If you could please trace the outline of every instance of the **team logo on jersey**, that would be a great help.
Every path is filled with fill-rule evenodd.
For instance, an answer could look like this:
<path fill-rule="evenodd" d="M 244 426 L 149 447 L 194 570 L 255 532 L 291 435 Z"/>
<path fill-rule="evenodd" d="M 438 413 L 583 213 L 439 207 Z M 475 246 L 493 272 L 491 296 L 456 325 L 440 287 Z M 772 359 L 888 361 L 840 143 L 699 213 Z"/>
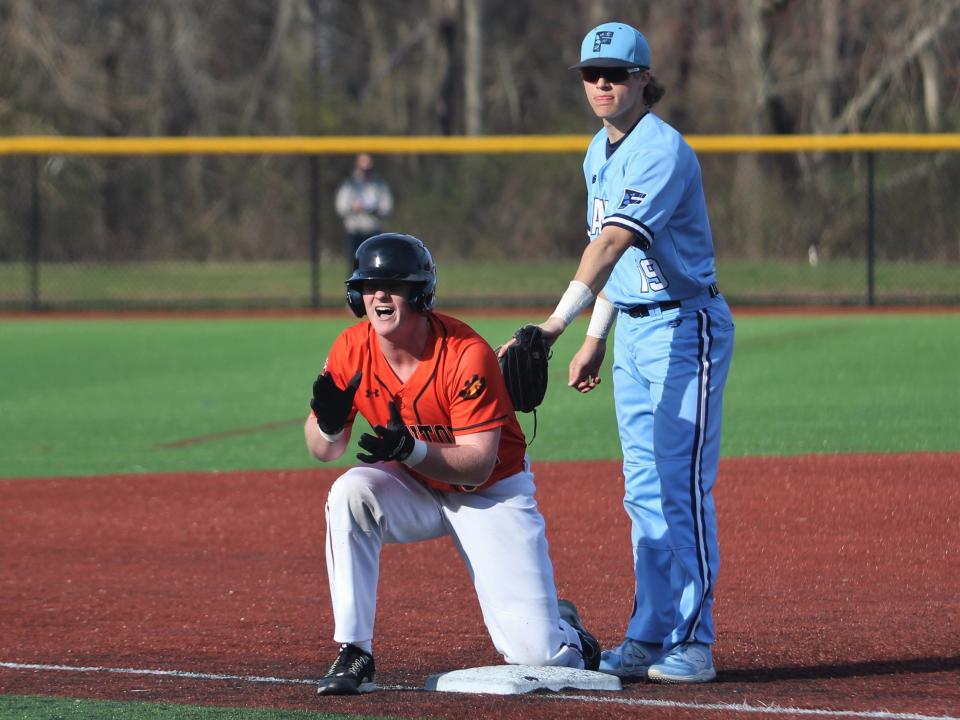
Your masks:
<path fill-rule="evenodd" d="M 593 47 L 593 52 L 599 52 L 602 45 L 608 45 L 612 43 L 613 35 L 614 35 L 613 31 L 606 30 L 604 31 L 600 31 L 596 33 Z"/>
<path fill-rule="evenodd" d="M 630 205 L 637 204 L 637 205 L 641 204 L 648 194 L 627 188 L 624 192 L 622 199 L 617 209 L 624 209 Z"/>
<path fill-rule="evenodd" d="M 474 374 L 471 378 L 464 383 L 464 386 L 458 395 L 463 399 L 474 399 L 478 398 L 486 387 L 486 379 Z"/>

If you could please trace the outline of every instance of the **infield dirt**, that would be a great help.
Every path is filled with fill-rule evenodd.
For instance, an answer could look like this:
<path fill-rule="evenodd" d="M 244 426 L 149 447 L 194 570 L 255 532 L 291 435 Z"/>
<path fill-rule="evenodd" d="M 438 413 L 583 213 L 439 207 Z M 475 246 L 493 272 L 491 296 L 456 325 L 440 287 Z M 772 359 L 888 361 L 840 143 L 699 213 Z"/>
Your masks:
<path fill-rule="evenodd" d="M 717 590 L 717 683 L 693 688 L 631 683 L 620 693 L 581 699 L 559 696 L 487 697 L 393 689 L 357 698 L 318 698 L 307 685 L 0 667 L 0 693 L 317 710 L 416 717 L 715 717 L 738 714 L 711 706 L 721 703 L 843 710 L 957 715 L 960 708 L 960 510 L 960 454 L 933 454 L 724 459 L 716 491 L 723 563 Z M 160 669 L 300 679 L 320 677 L 335 653 L 323 555 L 323 502 L 336 470 L 145 475 L 0 481 L 0 662 L 80 667 Z M 487 637 L 465 568 L 447 540 L 384 548 L 375 647 L 380 685 L 418 689 L 430 673 L 501 662 Z M 615 462 L 541 463 L 535 468 L 560 595 L 575 600 L 585 622 L 606 647 L 619 642 L 631 607 L 632 579 L 628 524 L 621 506 L 622 480 Z M 658 707 L 617 704 L 623 701 L 664 703 Z"/>

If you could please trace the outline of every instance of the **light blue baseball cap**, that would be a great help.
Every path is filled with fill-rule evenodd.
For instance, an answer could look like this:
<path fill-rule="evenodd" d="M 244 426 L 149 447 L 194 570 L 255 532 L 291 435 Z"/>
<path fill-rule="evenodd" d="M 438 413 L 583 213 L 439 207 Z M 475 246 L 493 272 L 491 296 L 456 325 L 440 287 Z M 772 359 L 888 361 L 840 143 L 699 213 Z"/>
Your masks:
<path fill-rule="evenodd" d="M 646 39 L 638 30 L 626 24 L 617 22 L 609 22 L 597 26 L 586 34 L 581 45 L 580 62 L 569 69 L 575 69 L 586 67 L 640 67 L 649 69 L 651 65 L 651 52 Z"/>

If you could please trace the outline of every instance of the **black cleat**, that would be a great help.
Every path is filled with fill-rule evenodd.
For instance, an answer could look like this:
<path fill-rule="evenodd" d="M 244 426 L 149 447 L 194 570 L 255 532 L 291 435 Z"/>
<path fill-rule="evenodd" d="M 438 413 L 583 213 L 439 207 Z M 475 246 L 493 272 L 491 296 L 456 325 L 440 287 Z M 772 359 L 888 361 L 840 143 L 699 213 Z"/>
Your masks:
<path fill-rule="evenodd" d="M 376 689 L 374 681 L 375 667 L 374 658 L 368 653 L 352 644 L 344 643 L 340 645 L 339 653 L 336 660 L 318 684 L 317 693 L 321 695 L 349 695 L 370 692 Z"/>
<path fill-rule="evenodd" d="M 596 638 L 584 628 L 581 622 L 575 605 L 570 601 L 562 599 L 558 601 L 559 616 L 577 631 L 581 644 L 581 651 L 585 669 L 595 671 L 599 668 L 601 656 L 601 647 Z"/>

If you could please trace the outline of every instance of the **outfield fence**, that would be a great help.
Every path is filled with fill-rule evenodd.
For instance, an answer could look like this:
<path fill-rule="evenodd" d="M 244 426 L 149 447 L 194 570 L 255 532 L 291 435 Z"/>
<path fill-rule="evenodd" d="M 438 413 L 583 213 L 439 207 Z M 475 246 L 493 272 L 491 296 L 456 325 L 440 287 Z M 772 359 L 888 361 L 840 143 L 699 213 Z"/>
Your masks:
<path fill-rule="evenodd" d="M 581 135 L 468 137 L 384 137 L 82 138 L 33 136 L 0 138 L 3 198 L 0 208 L 0 310 L 342 307 L 348 262 L 332 196 L 356 152 L 373 152 L 398 201 L 387 227 L 420 235 L 435 253 L 439 267 L 441 304 L 448 307 L 551 304 L 565 285 L 586 238 L 580 162 L 589 137 Z M 688 136 L 701 158 L 714 232 L 722 290 L 734 304 L 960 304 L 960 213 L 954 189 L 960 181 L 960 134 L 920 135 L 873 134 L 830 136 Z"/>

